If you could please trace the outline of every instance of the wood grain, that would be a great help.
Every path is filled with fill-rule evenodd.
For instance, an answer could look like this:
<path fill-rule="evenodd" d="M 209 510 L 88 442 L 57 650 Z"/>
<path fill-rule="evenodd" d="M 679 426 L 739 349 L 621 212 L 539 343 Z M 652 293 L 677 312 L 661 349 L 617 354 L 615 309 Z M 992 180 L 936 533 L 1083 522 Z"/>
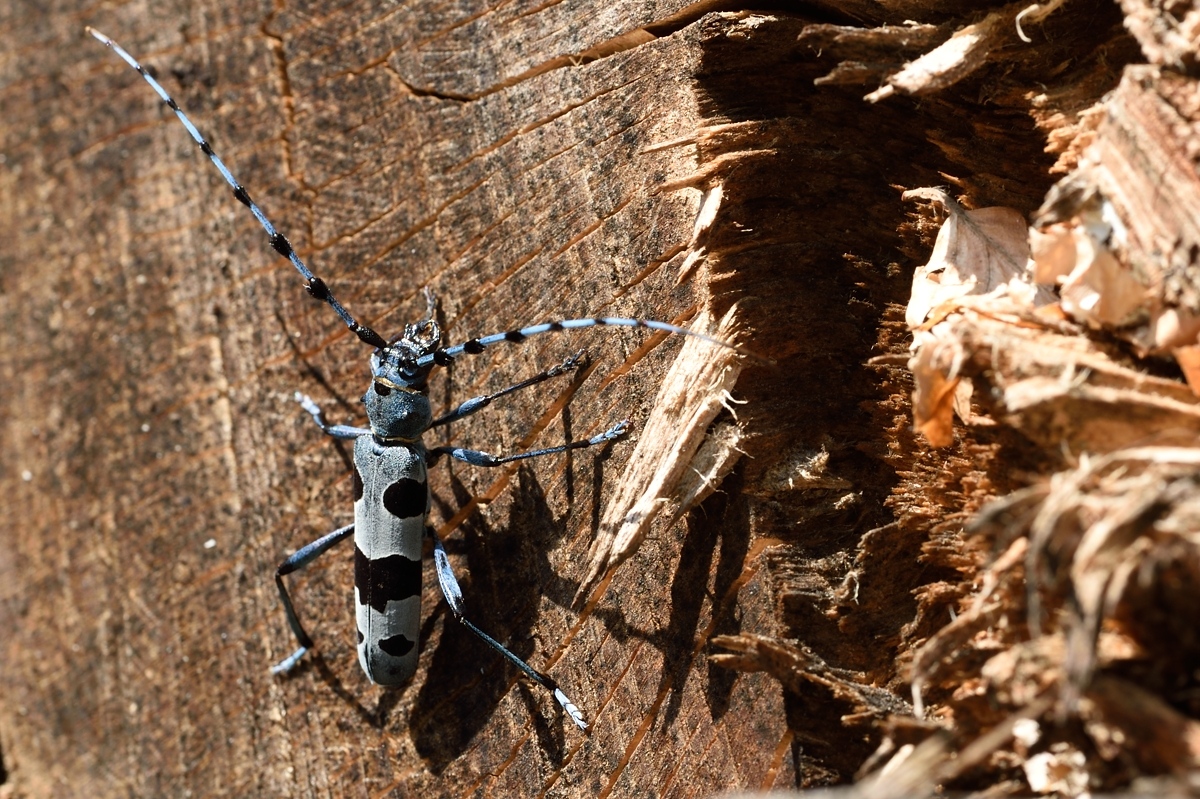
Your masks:
<path fill-rule="evenodd" d="M 350 517 L 346 454 L 311 428 L 290 394 L 310 392 L 338 419 L 357 421 L 367 353 L 266 246 L 261 232 L 139 77 L 83 34 L 85 22 L 111 34 L 153 69 L 276 223 L 348 306 L 390 335 L 423 310 L 422 287 L 436 290 L 451 341 L 546 319 L 604 313 L 679 320 L 707 296 L 703 279 L 676 286 L 671 262 L 690 238 L 700 191 L 654 192 L 659 184 L 697 169 L 694 147 L 642 152 L 701 125 L 691 82 L 702 52 L 695 31 L 583 63 L 566 57 L 677 12 L 678 6 L 546 7 L 271 8 L 255 3 L 164 7 L 133 3 L 77 16 L 30 11 L 7 36 L 4 217 L 14 227 L 4 266 L 5 516 L 23 523 L 7 528 L 3 558 L 4 708 L 0 746 L 13 786 L 26 795 L 534 795 L 685 794 L 792 780 L 781 691 L 765 674 L 738 679 L 705 663 L 706 634 L 721 618 L 769 616 L 769 595 L 744 543 L 722 547 L 726 499 L 656 537 L 613 581 L 603 602 L 580 617 L 569 608 L 610 480 L 627 454 L 622 446 L 490 472 L 442 465 L 431 478 L 440 519 L 476 622 L 559 680 L 595 724 L 587 737 L 447 616 L 427 566 L 422 668 L 412 684 L 391 692 L 368 685 L 353 656 L 349 553 L 335 553 L 295 581 L 295 595 L 320 649 L 291 679 L 272 679 L 266 667 L 292 647 L 270 578 L 283 555 Z M 625 331 L 567 341 L 544 339 L 455 366 L 433 388 L 439 405 L 512 382 L 586 344 L 595 369 L 455 426 L 437 440 L 502 451 L 597 433 L 626 415 L 640 422 L 678 343 L 640 349 L 645 336 Z M 599 391 L 603 376 L 637 354 L 629 372 Z"/>

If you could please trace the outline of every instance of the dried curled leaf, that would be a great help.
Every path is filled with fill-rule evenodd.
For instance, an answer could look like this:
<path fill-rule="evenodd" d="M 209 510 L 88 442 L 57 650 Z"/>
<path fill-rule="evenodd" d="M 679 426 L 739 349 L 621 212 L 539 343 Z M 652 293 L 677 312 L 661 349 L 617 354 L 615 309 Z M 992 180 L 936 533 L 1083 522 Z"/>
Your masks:
<path fill-rule="evenodd" d="M 1194 393 L 1200 396 L 1200 345 L 1190 345 L 1182 347 L 1175 348 L 1172 353 L 1180 367 L 1188 384 Z"/>
<path fill-rule="evenodd" d="M 1069 316 L 1094 328 L 1123 326 L 1131 322 L 1145 305 L 1146 290 L 1135 278 L 1129 269 L 1122 265 L 1100 238 L 1107 239 L 1110 228 L 1092 222 L 1069 225 L 1057 224 L 1040 231 L 1031 231 L 1032 252 L 1037 280 L 1041 284 L 1059 283 L 1063 311 Z"/>
<path fill-rule="evenodd" d="M 1029 266 L 1030 251 L 1027 226 L 1022 215 L 1016 209 L 997 207 L 969 210 L 963 208 L 944 189 L 926 188 L 905 192 L 901 199 L 927 199 L 942 205 L 948 216 L 939 232 L 929 261 L 915 272 L 912 291 L 905 319 L 912 330 L 920 327 L 933 312 L 961 297 L 989 294 L 1004 287 L 1008 294 L 1022 298 L 1035 305 L 1042 305 L 1054 300 L 1053 294 L 1043 289 L 1035 292 Z"/>
<path fill-rule="evenodd" d="M 966 297 L 974 297 L 969 306 L 985 313 L 1008 312 L 1014 303 L 1045 305 L 1053 299 L 1052 293 L 1033 287 L 1026 224 L 1021 214 L 1013 209 L 996 207 L 968 211 L 941 189 L 922 189 L 905 192 L 903 199 L 929 199 L 942 205 L 948 213 L 928 262 L 917 270 L 905 318 L 910 328 L 916 330 L 909 367 L 916 383 L 913 402 L 915 427 L 935 446 L 946 446 L 953 442 L 953 415 L 969 423 L 974 420 L 969 407 L 973 384 L 960 373 L 967 354 L 961 342 L 947 332 L 946 318 L 965 309 Z"/>
<path fill-rule="evenodd" d="M 914 353 L 908 365 L 915 382 L 913 402 L 914 427 L 929 440 L 930 444 L 935 447 L 949 446 L 953 441 L 953 416 L 960 383 L 959 371 L 961 351 L 957 349 L 954 342 L 946 342 L 944 347 L 932 344 L 933 333 L 923 333 L 918 341 Z"/>

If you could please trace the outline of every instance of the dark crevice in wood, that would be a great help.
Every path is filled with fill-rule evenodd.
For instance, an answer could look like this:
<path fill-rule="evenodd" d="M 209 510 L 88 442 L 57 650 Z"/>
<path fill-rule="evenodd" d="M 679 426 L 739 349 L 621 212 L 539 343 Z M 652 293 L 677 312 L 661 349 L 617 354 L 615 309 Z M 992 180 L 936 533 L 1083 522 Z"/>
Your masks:
<path fill-rule="evenodd" d="M 702 166 L 732 158 L 701 181 L 700 188 L 721 182 L 725 197 L 706 241 L 713 276 L 711 290 L 725 307 L 739 300 L 746 323 L 755 329 L 754 348 L 786 366 L 775 370 L 747 367 L 739 382 L 736 396 L 749 401 L 738 417 L 750 432 L 746 491 L 753 495 L 754 536 L 779 540 L 770 562 L 781 628 L 771 633 L 801 641 L 831 666 L 856 670 L 867 682 L 908 695 L 903 670 L 909 648 L 947 621 L 953 594 L 922 605 L 916 592 L 926 586 L 958 583 L 958 570 L 921 552 L 940 536 L 936 523 L 962 524 L 947 512 L 962 506 L 972 474 L 986 476 L 994 487 L 1014 488 L 1020 472 L 1005 471 L 1030 451 L 1028 443 L 1011 439 L 965 451 L 961 466 L 913 479 L 912 470 L 948 457 L 929 451 L 910 431 L 907 372 L 868 366 L 871 357 L 906 351 L 909 337 L 897 311 L 907 302 L 911 272 L 933 243 L 911 227 L 901 190 L 945 183 L 949 176 L 970 206 L 1009 205 L 1031 214 L 1053 182 L 1044 136 L 1034 125 L 1024 87 L 1033 86 L 1042 63 L 1056 66 L 1079 52 L 1093 53 L 1119 33 L 1119 15 L 1114 8 L 1102 18 L 1048 20 L 1053 48 L 1033 65 L 1014 59 L 986 68 L 939 96 L 866 104 L 861 96 L 876 86 L 813 86 L 837 58 L 796 43 L 806 21 L 764 17 L 749 25 L 733 14 L 702 20 L 705 54 L 696 85 L 708 124 L 755 123 L 726 136 L 698 137 Z M 850 780 L 881 738 L 880 727 L 844 724 L 848 704 L 809 688 L 789 695 L 789 717 L 803 753 L 797 763 L 799 783 L 805 786 Z M 822 451 L 828 452 L 828 473 L 851 488 L 794 490 L 778 483 L 771 470 Z M 922 517 L 906 499 L 945 479 L 944 504 L 935 517 Z M 1103 54 L 1077 69 L 1104 69 Z M 1085 47 L 1065 34 L 1094 41 Z"/>
<path fill-rule="evenodd" d="M 395 75 L 396 79 L 408 92 L 417 97 L 427 97 L 460 103 L 474 101 L 504 88 L 504 84 L 498 84 L 483 92 L 468 94 L 457 93 L 437 90 L 432 88 L 419 86 L 404 77 L 391 63 L 387 61 L 386 68 Z"/>
<path fill-rule="evenodd" d="M 271 33 L 271 23 L 274 17 L 274 12 L 260 24 L 260 32 L 269 43 L 279 83 L 279 90 L 284 112 L 285 124 L 280 140 L 283 150 L 283 159 L 288 176 L 311 193 L 311 190 L 295 169 L 291 144 L 291 138 L 295 130 L 295 100 L 291 84 L 286 54 L 286 48 L 283 37 Z M 311 228 L 309 234 L 311 240 Z"/>

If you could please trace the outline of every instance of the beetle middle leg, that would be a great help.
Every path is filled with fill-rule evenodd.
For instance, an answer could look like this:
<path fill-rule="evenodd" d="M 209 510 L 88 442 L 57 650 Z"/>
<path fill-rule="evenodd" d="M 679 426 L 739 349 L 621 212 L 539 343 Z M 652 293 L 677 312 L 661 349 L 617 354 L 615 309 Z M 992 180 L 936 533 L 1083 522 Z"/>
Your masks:
<path fill-rule="evenodd" d="M 593 446 L 620 438 L 628 432 L 629 420 L 623 420 L 604 432 L 588 439 L 579 440 L 562 445 L 503 456 L 495 456 L 483 451 L 445 446 L 428 449 L 428 463 L 432 465 L 443 454 L 476 466 L 493 467 L 516 461 Z"/>

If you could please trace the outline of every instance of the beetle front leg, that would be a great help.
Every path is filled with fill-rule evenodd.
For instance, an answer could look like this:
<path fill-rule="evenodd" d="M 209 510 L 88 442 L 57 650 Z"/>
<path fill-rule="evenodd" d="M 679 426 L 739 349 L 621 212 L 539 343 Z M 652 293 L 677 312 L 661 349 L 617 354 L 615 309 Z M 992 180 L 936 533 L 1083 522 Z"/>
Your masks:
<path fill-rule="evenodd" d="M 296 391 L 295 398 L 310 415 L 323 432 L 335 438 L 346 440 L 351 440 L 371 433 L 371 429 L 355 427 L 347 425 L 330 425 L 325 421 L 322 409 L 307 395 Z"/>

